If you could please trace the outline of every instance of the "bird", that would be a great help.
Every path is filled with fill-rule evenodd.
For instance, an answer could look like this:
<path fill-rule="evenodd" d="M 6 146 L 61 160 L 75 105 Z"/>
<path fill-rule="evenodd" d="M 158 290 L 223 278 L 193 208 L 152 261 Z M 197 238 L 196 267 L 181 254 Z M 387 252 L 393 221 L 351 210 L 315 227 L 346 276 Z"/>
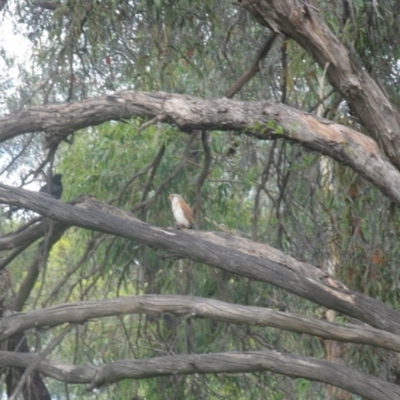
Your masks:
<path fill-rule="evenodd" d="M 57 174 L 52 177 L 52 182 L 50 186 L 46 184 L 40 188 L 39 192 L 44 193 L 46 193 L 57 199 L 60 199 L 63 191 L 62 178 L 62 174 Z"/>
<path fill-rule="evenodd" d="M 171 202 L 172 207 L 172 211 L 176 221 L 178 229 L 197 229 L 196 223 L 195 223 L 192 210 L 179 194 L 171 194 L 167 197 Z"/>
<path fill-rule="evenodd" d="M 60 199 L 63 191 L 63 187 L 61 179 L 62 179 L 62 174 L 57 174 L 52 177 L 52 182 L 50 186 L 46 184 L 39 189 L 39 192 L 47 194 L 57 199 Z M 10 207 L 6 215 L 6 218 L 11 218 L 12 214 L 21 209 L 17 206 L 10 206 Z"/>

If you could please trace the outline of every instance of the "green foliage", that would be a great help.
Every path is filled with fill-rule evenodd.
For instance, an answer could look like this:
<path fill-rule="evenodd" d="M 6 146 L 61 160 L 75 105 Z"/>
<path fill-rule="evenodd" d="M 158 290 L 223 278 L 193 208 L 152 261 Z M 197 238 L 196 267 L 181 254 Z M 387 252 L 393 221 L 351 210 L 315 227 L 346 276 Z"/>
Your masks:
<path fill-rule="evenodd" d="M 222 96 L 253 60 L 268 32 L 228 1 L 115 0 L 106 2 L 71 1 L 62 4 L 55 12 L 40 10 L 34 2 L 17 2 L 17 13 L 26 27 L 26 35 L 34 46 L 32 64 L 24 68 L 11 58 L 5 58 L 6 67 L 19 66 L 21 75 L 18 94 L 13 80 L 0 78 L 3 98 L 10 111 L 22 106 L 71 101 L 120 89 L 155 90 L 184 93 L 209 98 Z M 233 132 L 209 132 L 212 161 L 207 177 L 200 189 L 202 210 L 200 221 L 202 230 L 223 230 L 273 246 L 299 259 L 321 267 L 332 257 L 332 245 L 340 262 L 337 276 L 348 286 L 399 308 L 398 289 L 399 213 L 379 191 L 347 168 L 330 163 L 333 179 L 322 172 L 323 157 L 279 138 L 274 142 L 259 141 Z M 201 296 L 321 317 L 325 310 L 270 285 L 245 279 L 192 261 L 165 258 L 163 252 L 120 238 L 71 227 L 52 249 L 48 261 L 25 306 L 25 310 L 73 301 L 104 299 L 147 293 Z M 204 150 L 199 136 L 193 138 L 168 124 L 158 124 L 141 131 L 142 120 L 107 123 L 74 133 L 72 143 L 63 143 L 57 151 L 56 166 L 64 175 L 64 202 L 85 194 L 133 213 L 138 218 L 162 228 L 174 225 L 167 194 L 180 192 L 191 205 L 196 204 L 196 187 L 205 162 Z M 324 347 L 317 339 L 275 329 L 233 325 L 208 320 L 179 318 L 167 315 L 130 315 L 93 321 L 75 327 L 53 354 L 55 358 L 66 362 L 95 365 L 121 359 L 140 359 L 173 354 L 272 349 L 324 359 Z M 297 399 L 326 398 L 322 384 L 265 373 L 259 374 L 173 376 L 142 381 L 122 381 L 89 395 L 79 385 L 68 385 L 69 398 L 114 398 L 163 399 L 263 398 L 284 399 L 287 393 Z M 352 1 L 354 18 L 343 19 L 343 10 L 334 2 L 319 2 L 320 12 L 331 29 L 360 54 L 367 69 L 374 70 L 388 88 L 393 101 L 398 100 L 398 65 L 399 52 L 398 21 L 395 2 L 384 1 L 378 11 L 384 16 L 384 23 L 371 8 L 371 2 Z M 283 44 L 279 40 L 266 59 L 260 63 L 260 73 L 236 95 L 239 100 L 282 100 L 282 86 L 285 80 L 286 104 L 311 111 L 331 89 L 322 77 L 324 73 L 300 46 L 291 41 L 287 41 L 287 62 L 284 81 L 281 53 Z M 23 152 L 26 143 L 17 137 L 2 149 L 12 163 L 2 176 L 13 180 L 17 170 L 24 177 L 40 166 L 46 155 L 40 136 Z M 360 370 L 380 376 L 390 373 L 374 350 L 365 346 L 348 346 L 344 361 Z M 10 268 L 15 282 L 22 282 L 35 255 L 35 248 L 30 248 L 12 262 Z M 348 109 L 330 96 L 321 104 L 331 118 L 338 118 L 343 124 L 352 123 Z M 265 126 L 255 123 L 254 132 L 283 135 L 283 128 L 272 120 Z M 50 378 L 47 382 L 54 398 L 65 398 L 66 388 Z M 60 331 L 56 329 L 42 334 L 46 344 Z M 0 230 L 4 233 L 14 229 L 14 222 L 1 223 Z M 31 347 L 37 348 L 32 334 Z"/>

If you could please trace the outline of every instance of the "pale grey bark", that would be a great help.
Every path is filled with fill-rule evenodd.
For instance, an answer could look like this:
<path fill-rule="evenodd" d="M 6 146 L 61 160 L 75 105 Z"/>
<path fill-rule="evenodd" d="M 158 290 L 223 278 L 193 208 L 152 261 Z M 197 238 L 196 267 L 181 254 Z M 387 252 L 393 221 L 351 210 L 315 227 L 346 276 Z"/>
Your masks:
<path fill-rule="evenodd" d="M 120 315 L 141 313 L 152 314 L 169 313 L 186 318 L 200 317 L 231 323 L 273 327 L 285 330 L 313 335 L 327 339 L 372 345 L 400 352 L 400 336 L 376 329 L 366 325 L 342 324 L 333 323 L 293 313 L 276 311 L 271 309 L 233 304 L 207 298 L 172 295 L 145 295 L 103 300 L 79 302 L 26 312 L 13 314 L 0 320 L 0 342 L 18 333 L 32 328 L 51 327 L 66 323 L 82 323 L 88 320 Z"/>
<path fill-rule="evenodd" d="M 299 142 L 304 146 L 331 157 L 340 163 L 349 166 L 369 180 L 396 203 L 400 206 L 400 175 L 397 170 L 380 150 L 376 142 L 367 136 L 350 128 L 279 103 L 269 102 L 244 102 L 227 99 L 205 100 L 189 96 L 159 92 L 147 93 L 119 92 L 114 94 L 67 104 L 36 107 L 13 114 L 0 117 L 0 142 L 24 133 L 38 131 L 48 132 L 48 141 L 58 141 L 79 129 L 100 124 L 107 121 L 143 117 L 157 118 L 168 123 L 174 124 L 184 130 L 200 129 L 244 132 L 261 140 L 282 139 Z"/>
<path fill-rule="evenodd" d="M 125 360 L 97 366 L 78 366 L 52 361 L 41 361 L 36 370 L 45 375 L 67 383 L 88 383 L 90 390 L 108 383 L 114 383 L 124 379 L 139 379 L 180 374 L 233 373 L 256 372 L 269 371 L 290 376 L 328 383 L 349 391 L 371 400 L 396 400 L 400 398 L 400 387 L 375 377 L 361 373 L 350 368 L 310 358 L 290 355 L 274 351 L 254 351 L 250 352 L 237 352 L 159 357 L 146 360 Z M 0 367 L 26 367 L 35 359 L 35 355 L 20 353 L 0 351 Z"/>
<path fill-rule="evenodd" d="M 253 242 L 249 240 L 220 232 L 195 231 L 191 232 L 153 226 L 136 219 L 129 213 L 99 202 L 89 199 L 75 205 L 70 205 L 44 195 L 0 184 L 0 201 L 11 202 L 68 225 L 73 225 L 122 237 L 160 249 L 166 250 L 168 256 L 189 258 L 249 278 L 271 283 L 299 296 L 358 319 L 378 328 L 394 333 L 400 333 L 400 314 L 380 301 L 350 290 L 334 278 L 325 274 L 319 269 L 309 264 L 297 260 L 268 245 Z"/>
<path fill-rule="evenodd" d="M 259 23 L 269 26 L 273 31 L 282 33 L 294 39 L 301 46 L 310 53 L 326 73 L 327 78 L 332 86 L 339 91 L 355 111 L 365 127 L 379 143 L 394 164 L 400 169 L 400 114 L 377 84 L 368 74 L 363 67 L 350 43 L 344 44 L 333 34 L 315 7 L 303 1 L 293 0 L 244 0 L 239 2 L 243 8 L 253 14 Z"/>

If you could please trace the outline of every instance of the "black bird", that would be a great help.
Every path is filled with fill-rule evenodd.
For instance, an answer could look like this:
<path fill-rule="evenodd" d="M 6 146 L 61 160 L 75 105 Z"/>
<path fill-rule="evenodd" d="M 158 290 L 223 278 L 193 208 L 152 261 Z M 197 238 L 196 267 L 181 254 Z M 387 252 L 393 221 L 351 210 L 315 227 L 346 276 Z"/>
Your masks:
<path fill-rule="evenodd" d="M 62 178 L 62 174 L 57 174 L 52 177 L 52 181 L 50 187 L 46 184 L 40 188 L 39 192 L 48 194 L 49 195 L 57 199 L 60 199 L 63 191 Z M 12 214 L 21 208 L 17 206 L 10 206 L 10 208 L 6 215 L 7 215 L 7 218 L 11 218 Z"/>
<path fill-rule="evenodd" d="M 52 177 L 52 182 L 50 186 L 47 184 L 40 188 L 39 192 L 46 193 L 57 199 L 60 199 L 63 191 L 62 178 L 62 174 L 57 174 Z"/>

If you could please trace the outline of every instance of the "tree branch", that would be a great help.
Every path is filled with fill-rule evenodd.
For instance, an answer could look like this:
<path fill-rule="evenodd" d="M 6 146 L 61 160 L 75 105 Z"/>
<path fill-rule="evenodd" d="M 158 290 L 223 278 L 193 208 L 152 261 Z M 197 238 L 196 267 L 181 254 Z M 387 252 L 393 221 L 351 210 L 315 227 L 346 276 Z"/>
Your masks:
<path fill-rule="evenodd" d="M 367 73 L 361 64 L 355 51 L 349 43 L 346 48 L 332 32 L 314 7 L 300 0 L 245 0 L 239 2 L 243 8 L 253 14 L 259 23 L 269 26 L 273 31 L 283 33 L 296 41 L 313 56 L 322 69 L 327 68 L 327 78 L 331 85 L 340 92 L 356 112 L 363 124 L 380 144 L 395 165 L 400 169 L 400 114 L 376 83 Z"/>
<path fill-rule="evenodd" d="M 332 340 L 355 343 L 372 345 L 400 352 L 400 336 L 364 325 L 344 324 L 333 323 L 293 313 L 276 311 L 272 309 L 234 304 L 206 298 L 174 295 L 144 295 L 104 300 L 79 302 L 26 312 L 13 314 L 0 320 L 0 342 L 18 333 L 32 328 L 53 327 L 65 323 L 82 323 L 90 319 L 129 314 L 150 314 L 169 313 L 183 317 L 190 317 L 207 318 L 230 323 L 272 327 L 299 333 L 304 333 Z"/>
<path fill-rule="evenodd" d="M 0 184 L 0 201 L 23 206 L 36 212 L 64 223 L 127 238 L 160 249 L 165 249 L 177 256 L 184 257 L 252 279 L 271 283 L 301 297 L 342 313 L 359 319 L 373 326 L 395 333 L 400 333 L 400 313 L 379 301 L 348 289 L 336 279 L 325 274 L 319 269 L 284 254 L 280 251 L 264 244 L 255 243 L 249 240 L 220 232 L 191 232 L 153 226 L 139 221 L 129 213 L 99 202 L 88 199 L 74 206 L 42 194 Z"/>
<path fill-rule="evenodd" d="M 13 302 L 12 309 L 14 311 L 21 311 L 33 288 L 36 283 L 40 270 L 43 272 L 44 268 L 40 268 L 43 260 L 47 259 L 48 254 L 53 246 L 61 237 L 68 226 L 49 220 L 48 229 L 42 232 L 45 238 L 38 246 L 36 257 L 33 260 L 28 269 L 28 271 L 21 284 Z M 46 233 L 50 233 L 50 237 L 46 237 Z"/>
<path fill-rule="evenodd" d="M 88 389 L 93 389 L 102 385 L 117 382 L 124 379 L 141 379 L 179 374 L 232 373 L 239 373 L 263 371 L 269 371 L 290 376 L 328 383 L 362 396 L 366 399 L 375 400 L 397 400 L 400 396 L 400 388 L 396 385 L 370 375 L 364 374 L 347 367 L 310 358 L 290 355 L 273 351 L 252 351 L 248 352 L 236 352 L 178 356 L 167 356 L 144 360 L 125 360 L 97 366 L 76 366 L 54 361 L 43 361 L 36 367 L 40 373 L 67 383 L 90 383 Z M 32 354 L 19 353 L 0 351 L 0 366 L 7 367 L 26 367 L 37 357 Z"/>
<path fill-rule="evenodd" d="M 6 116 L 0 117 L 0 142 L 23 133 L 44 130 L 58 136 L 66 136 L 75 130 L 100 124 L 110 120 L 118 120 L 136 117 L 148 117 L 153 118 L 157 115 L 165 114 L 165 122 L 173 123 L 185 131 L 196 129 L 204 130 L 243 131 L 248 135 L 264 140 L 268 140 L 280 138 L 299 142 L 306 147 L 331 157 L 342 164 L 349 166 L 370 181 L 398 205 L 400 205 L 400 174 L 381 152 L 374 140 L 350 128 L 290 107 L 279 103 L 269 102 L 245 102 L 226 99 L 214 100 L 205 100 L 184 95 L 168 94 L 163 92 L 145 93 L 122 92 L 114 94 L 67 104 L 36 107 Z"/>
<path fill-rule="evenodd" d="M 234 85 L 225 92 L 224 97 L 228 98 L 232 98 L 236 93 L 240 91 L 243 86 L 247 83 L 258 73 L 260 69 L 260 65 L 261 61 L 265 58 L 271 49 L 274 42 L 278 35 L 276 33 L 272 33 L 265 41 L 263 45 L 257 54 L 255 59 L 248 69 L 244 72 L 234 84 Z"/>
<path fill-rule="evenodd" d="M 43 233 L 47 231 L 50 225 L 53 225 L 53 230 L 56 232 L 65 230 L 68 227 L 64 225 L 57 222 L 46 219 L 32 225 L 28 224 L 28 226 L 16 232 L 0 237 L 0 251 L 16 248 L 21 246 L 25 246 L 25 247 L 30 245 L 40 238 L 43 237 Z"/>

